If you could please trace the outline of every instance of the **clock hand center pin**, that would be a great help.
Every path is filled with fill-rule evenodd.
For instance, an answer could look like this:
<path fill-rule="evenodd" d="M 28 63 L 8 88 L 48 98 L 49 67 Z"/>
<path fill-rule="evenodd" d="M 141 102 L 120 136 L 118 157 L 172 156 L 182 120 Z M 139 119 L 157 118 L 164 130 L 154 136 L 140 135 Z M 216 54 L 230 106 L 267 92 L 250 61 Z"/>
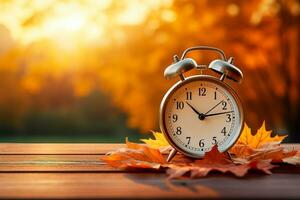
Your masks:
<path fill-rule="evenodd" d="M 189 103 L 186 101 L 187 105 L 197 114 L 199 119 L 202 120 L 206 119 L 205 118 L 205 115 L 204 114 L 200 112 L 194 107 Z"/>

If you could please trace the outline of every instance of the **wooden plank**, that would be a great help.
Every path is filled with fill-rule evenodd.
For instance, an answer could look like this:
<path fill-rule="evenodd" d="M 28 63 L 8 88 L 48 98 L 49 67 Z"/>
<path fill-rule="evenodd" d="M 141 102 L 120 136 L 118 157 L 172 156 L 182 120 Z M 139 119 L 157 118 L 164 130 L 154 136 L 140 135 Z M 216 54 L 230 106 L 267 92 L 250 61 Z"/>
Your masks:
<path fill-rule="evenodd" d="M 48 198 L 46 199 L 89 198 L 132 199 L 179 198 L 183 199 L 196 198 L 216 198 L 221 197 L 231 199 L 265 199 L 269 198 L 283 199 L 300 198 L 299 182 L 300 174 L 277 174 L 270 176 L 251 176 L 245 179 L 234 178 L 221 175 L 217 175 L 202 179 L 184 179 L 167 181 L 164 174 L 134 173 L 129 174 L 115 173 L 64 173 L 63 175 L 60 173 L 5 173 L 0 175 L 0 194 L 1 198 L 6 199 L 10 198 L 17 199 Z"/>
<path fill-rule="evenodd" d="M 78 144 L 73 144 L 67 143 L 69 144 L 57 143 L 22 143 L 0 143 L 0 155 L 11 154 L 18 154 L 22 155 L 27 154 L 56 154 L 54 155 L 61 154 L 90 154 L 88 155 L 95 154 L 104 154 L 111 151 L 115 150 L 119 148 L 125 147 L 125 145 L 123 144 L 116 144 L 112 143 L 102 144 L 94 144 L 90 143 L 86 144 L 82 143 Z"/>
<path fill-rule="evenodd" d="M 7 172 L 124 172 L 128 170 L 122 169 L 117 169 L 109 166 L 101 159 L 106 155 L 60 155 L 62 154 L 54 155 L 7 155 L 0 155 L 0 173 Z M 164 156 L 167 157 L 167 155 Z"/>
<path fill-rule="evenodd" d="M 102 148 L 98 148 L 102 154 L 93 154 L 89 155 L 84 153 L 91 152 L 93 151 L 88 148 L 94 148 L 94 144 L 85 144 L 85 148 L 81 145 L 81 148 L 76 148 L 77 150 L 80 149 L 81 154 L 70 154 L 70 152 L 66 152 L 67 147 L 72 147 L 68 149 L 75 149 L 72 146 L 78 147 L 78 144 L 71 145 L 69 144 L 58 144 L 58 148 L 53 144 L 45 145 L 48 147 L 42 149 L 40 154 L 37 148 L 40 145 L 34 144 L 32 149 L 29 148 L 29 144 L 25 145 L 21 144 L 21 148 L 18 148 L 19 144 L 13 144 L 9 147 L 11 148 L 14 146 L 16 150 L 12 151 L 15 153 L 21 150 L 25 150 L 31 154 L 10 154 L 13 152 L 8 152 L 8 154 L 4 154 L 0 155 L 0 172 L 112 172 L 112 171 L 116 172 L 125 171 L 125 170 L 116 169 L 106 165 L 102 160 L 103 157 L 106 150 L 112 150 L 106 145 Z M 282 173 L 289 171 L 290 172 L 296 173 L 300 172 L 300 169 L 296 167 L 287 167 L 279 169 L 274 171 Z M 119 145 L 113 144 L 111 148 L 119 148 L 124 145 Z M 61 154 L 61 151 L 57 152 L 57 150 L 61 150 L 65 154 Z M 51 152 L 57 154 L 43 154 L 45 153 L 49 153 Z M 295 145 L 293 146 L 299 147 L 299 145 Z"/>
<path fill-rule="evenodd" d="M 9 172 L 126 172 L 127 170 L 123 169 L 119 169 L 113 168 L 107 165 L 102 159 L 105 155 L 0 155 L 0 173 Z M 273 170 L 276 173 L 300 173 L 300 167 L 296 166 L 285 165 Z M 177 157 L 175 156 L 174 160 L 177 160 Z"/>
<path fill-rule="evenodd" d="M 53 171 L 60 172 L 64 172 L 87 171 L 85 172 L 92 171 L 96 172 L 107 171 L 121 171 L 111 167 L 107 165 L 102 161 L 103 155 L 0 155 L 0 172 L 26 172 L 24 171 L 33 172 L 48 172 Z"/>
<path fill-rule="evenodd" d="M 62 154 L 66 154 L 72 155 L 81 154 L 85 154 L 92 155 L 90 154 L 99 155 L 104 154 L 108 152 L 113 151 L 117 149 L 125 147 L 125 144 L 117 144 L 113 143 L 99 144 L 87 143 L 89 144 L 82 143 L 76 144 L 52 143 L 43 143 L 45 144 L 40 143 L 36 144 L 37 143 L 0 143 L 0 155 L 15 154 L 15 155 L 20 154 L 20 155 L 29 154 L 55 154 L 53 155 Z M 293 148 L 300 150 L 300 144 L 282 144 L 285 146 L 292 149 Z"/>

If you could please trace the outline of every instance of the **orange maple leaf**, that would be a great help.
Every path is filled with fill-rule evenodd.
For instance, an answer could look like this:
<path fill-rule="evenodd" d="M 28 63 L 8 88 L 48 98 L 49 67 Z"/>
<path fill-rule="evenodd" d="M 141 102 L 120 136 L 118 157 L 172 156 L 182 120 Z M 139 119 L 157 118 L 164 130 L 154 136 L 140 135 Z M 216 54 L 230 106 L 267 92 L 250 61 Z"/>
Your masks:
<path fill-rule="evenodd" d="M 248 152 L 250 152 L 249 147 L 245 146 L 240 147 L 236 147 L 236 149 L 240 148 L 243 150 L 247 148 L 248 148 L 248 150 L 243 152 L 244 151 L 239 151 L 239 154 L 236 154 L 233 158 L 233 160 L 237 163 L 247 163 L 251 161 L 258 160 L 270 160 L 274 163 L 281 163 L 283 162 L 291 164 L 299 164 L 300 162 L 299 163 L 300 158 L 297 150 L 289 150 L 279 145 L 274 145 L 266 147 L 265 147 L 258 149 L 251 149 L 251 153 Z"/>
<path fill-rule="evenodd" d="M 217 146 L 214 146 L 211 151 L 206 153 L 204 158 L 200 160 L 196 160 L 192 163 L 186 164 L 172 164 L 168 165 L 167 173 L 169 174 L 169 178 L 177 178 L 182 177 L 187 174 L 192 178 L 206 176 L 209 172 L 214 171 L 218 171 L 223 173 L 230 172 L 236 176 L 241 177 L 245 175 L 251 169 L 256 169 L 264 172 L 268 174 L 272 174 L 270 170 L 274 167 L 270 162 L 266 160 L 260 161 L 254 161 L 249 163 L 243 164 L 236 164 L 229 160 L 227 154 L 219 152 Z"/>
<path fill-rule="evenodd" d="M 300 165 L 300 151 L 297 151 L 295 155 L 286 157 L 282 159 L 282 162 L 294 165 Z"/>
<path fill-rule="evenodd" d="M 265 123 L 264 121 L 261 127 L 261 128 L 257 130 L 256 134 L 253 135 L 250 128 L 248 127 L 246 123 L 245 122 L 244 128 L 241 135 L 236 143 L 229 151 L 237 157 L 239 158 L 243 158 L 256 154 L 258 150 L 259 152 L 269 150 L 276 149 L 278 146 L 283 140 L 288 135 L 281 136 L 275 135 L 273 138 L 271 135 L 272 131 L 267 131 L 265 127 Z"/>
<path fill-rule="evenodd" d="M 284 162 L 285 159 L 296 156 L 298 151 L 297 150 L 293 150 L 289 151 L 286 150 L 282 147 L 280 146 L 276 149 L 266 150 L 265 152 L 261 152 L 253 155 L 251 158 L 253 160 L 262 160 L 269 159 L 273 162 L 278 163 Z"/>
<path fill-rule="evenodd" d="M 252 161 L 263 160 L 271 160 L 272 162 L 279 163 L 283 162 L 291 164 L 300 164 L 300 156 L 297 150 L 289 150 L 279 145 L 286 136 L 277 136 L 271 137 L 271 131 L 267 131 L 265 127 L 265 122 L 263 122 L 262 126 L 255 135 L 251 135 L 251 129 L 245 123 L 244 129 L 237 143 L 230 149 L 230 153 L 234 154 L 233 160 L 237 163 L 248 163 Z"/>
<path fill-rule="evenodd" d="M 162 164 L 166 163 L 165 159 L 159 150 L 148 147 L 145 145 L 138 144 L 130 142 L 126 140 L 126 142 L 127 148 L 120 149 L 117 151 L 109 153 L 103 158 L 104 161 L 110 165 L 117 168 L 139 168 L 154 169 L 158 169 L 160 168 Z"/>

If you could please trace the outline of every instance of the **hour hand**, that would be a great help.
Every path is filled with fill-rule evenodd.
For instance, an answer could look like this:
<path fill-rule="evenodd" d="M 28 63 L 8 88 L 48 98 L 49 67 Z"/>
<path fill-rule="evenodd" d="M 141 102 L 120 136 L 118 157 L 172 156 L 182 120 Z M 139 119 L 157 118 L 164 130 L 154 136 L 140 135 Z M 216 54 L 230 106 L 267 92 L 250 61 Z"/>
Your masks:
<path fill-rule="evenodd" d="M 194 112 L 198 114 L 199 117 L 204 115 L 202 114 L 204 113 L 201 113 L 189 103 L 186 101 L 186 103 Z"/>

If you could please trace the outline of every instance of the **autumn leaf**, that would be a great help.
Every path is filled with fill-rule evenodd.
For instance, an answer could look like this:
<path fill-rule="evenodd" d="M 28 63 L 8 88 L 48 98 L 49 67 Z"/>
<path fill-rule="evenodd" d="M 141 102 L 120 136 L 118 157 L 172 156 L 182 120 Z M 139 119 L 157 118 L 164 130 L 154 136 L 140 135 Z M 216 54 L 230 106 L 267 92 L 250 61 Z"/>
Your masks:
<path fill-rule="evenodd" d="M 251 155 L 255 152 L 255 149 L 252 148 L 247 145 L 243 144 L 239 144 L 237 142 L 229 151 L 230 153 L 236 157 L 240 158 L 244 158 Z"/>
<path fill-rule="evenodd" d="M 296 150 L 288 151 L 283 148 L 284 147 L 279 146 L 279 148 L 277 149 L 272 150 L 259 153 L 260 154 L 255 154 L 252 156 L 252 160 L 262 160 L 269 159 L 273 162 L 276 163 L 280 163 L 284 162 L 288 163 L 288 158 L 294 157 L 296 156 L 298 151 Z M 287 161 L 284 161 L 285 160 Z"/>
<path fill-rule="evenodd" d="M 245 124 L 242 133 L 237 142 L 237 144 L 243 144 L 248 146 L 249 147 L 254 149 L 259 148 L 266 144 L 267 143 L 278 144 L 282 142 L 285 137 L 287 137 L 287 135 L 281 136 L 275 135 L 273 138 L 271 135 L 272 131 L 267 131 L 265 126 L 265 122 L 264 121 L 260 129 L 258 129 L 256 134 L 252 135 L 251 130 L 247 125 L 245 122 Z"/>
<path fill-rule="evenodd" d="M 270 160 L 256 161 L 244 164 L 236 164 L 231 161 L 225 153 L 219 153 L 217 146 L 214 146 L 211 151 L 206 153 L 204 158 L 200 160 L 195 160 L 194 162 L 187 165 L 183 164 L 181 165 L 177 164 L 172 164 L 168 166 L 167 174 L 168 173 L 170 178 L 177 178 L 182 177 L 189 174 L 189 177 L 194 178 L 207 176 L 208 173 L 212 171 L 218 171 L 224 173 L 229 172 L 239 177 L 245 176 L 250 169 L 256 169 L 268 174 L 272 174 L 270 170 L 274 167 L 270 162 Z"/>
<path fill-rule="evenodd" d="M 233 156 L 233 158 L 234 162 L 242 164 L 244 163 L 248 163 L 252 161 L 263 160 L 271 160 L 272 163 L 283 163 L 281 162 L 292 164 L 296 164 L 300 162 L 297 162 L 298 152 L 297 150 L 288 150 L 283 147 L 279 145 L 273 145 L 273 146 L 266 148 L 257 149 L 253 149 L 251 154 L 241 154 L 237 156 Z"/>
<path fill-rule="evenodd" d="M 230 149 L 230 153 L 233 154 L 233 159 L 235 163 L 241 163 L 239 164 L 249 163 L 255 161 L 270 160 L 274 163 L 283 163 L 281 162 L 292 164 L 300 164 L 299 151 L 295 150 L 289 150 L 280 145 L 282 141 L 286 136 L 277 136 L 271 137 L 271 131 L 267 131 L 265 127 L 265 121 L 262 126 L 255 135 L 251 135 L 251 129 L 245 124 L 243 131 L 237 143 Z"/>
<path fill-rule="evenodd" d="M 146 139 L 141 139 L 142 142 L 146 143 L 149 147 L 157 149 L 160 149 L 161 152 L 163 152 L 170 149 L 171 146 L 170 145 L 166 139 L 165 138 L 163 134 L 159 132 L 156 132 L 152 131 L 152 133 L 155 139 L 150 139 L 152 138 Z"/>
<path fill-rule="evenodd" d="M 242 157 L 246 157 L 254 154 L 258 151 L 263 151 L 267 149 L 277 148 L 277 145 L 281 143 L 282 141 L 286 136 L 281 136 L 275 135 L 277 136 L 271 137 L 271 135 L 272 131 L 267 131 L 265 127 L 265 123 L 264 121 L 261 127 L 261 128 L 257 130 L 256 134 L 253 135 L 250 128 L 248 127 L 246 123 L 245 122 L 244 128 L 241 134 L 241 135 L 236 143 L 229 151 L 237 157 L 241 158 Z"/>
<path fill-rule="evenodd" d="M 107 154 L 103 159 L 105 162 L 111 166 L 118 168 L 139 168 L 154 169 L 158 169 L 166 162 L 165 159 L 159 150 L 151 148 L 147 146 L 126 141 L 127 148 L 123 148 L 111 153 Z"/>
<path fill-rule="evenodd" d="M 293 156 L 289 156 L 282 159 L 282 162 L 294 165 L 300 165 L 300 153 L 298 150 L 297 153 Z"/>
<path fill-rule="evenodd" d="M 251 129 L 245 123 L 244 129 L 237 143 L 230 149 L 230 153 L 234 155 L 233 158 L 234 162 L 242 164 L 247 163 L 254 161 L 270 160 L 274 163 L 283 163 L 281 162 L 292 164 L 300 164 L 299 151 L 295 150 L 289 150 L 280 145 L 282 141 L 286 136 L 277 136 L 271 137 L 271 131 L 267 131 L 265 127 L 265 121 L 262 126 L 255 135 L 251 135 Z"/>

